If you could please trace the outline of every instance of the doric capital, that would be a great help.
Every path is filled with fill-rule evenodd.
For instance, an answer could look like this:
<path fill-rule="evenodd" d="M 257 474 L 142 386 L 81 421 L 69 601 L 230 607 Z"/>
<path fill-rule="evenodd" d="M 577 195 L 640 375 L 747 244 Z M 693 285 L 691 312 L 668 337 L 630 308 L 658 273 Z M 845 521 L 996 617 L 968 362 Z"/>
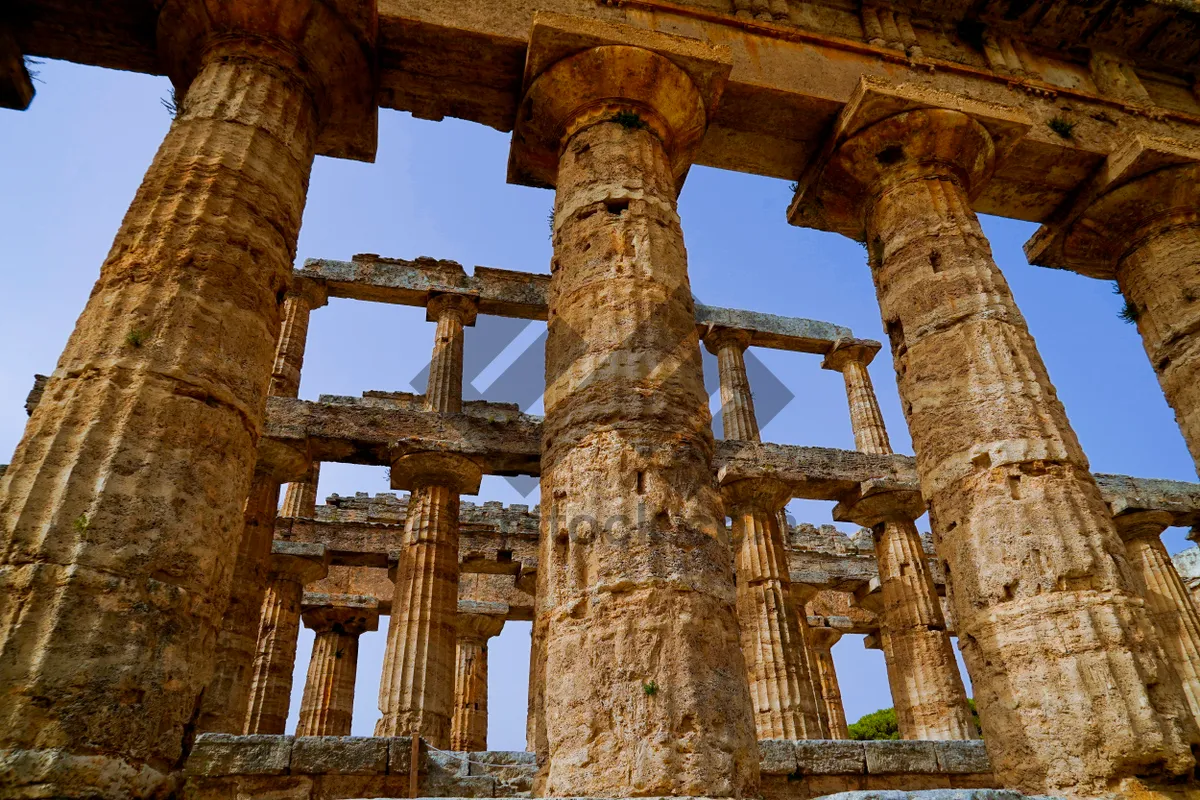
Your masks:
<path fill-rule="evenodd" d="M 1128 542 L 1138 539 L 1158 539 L 1165 530 L 1173 524 L 1173 518 L 1169 512 L 1161 511 L 1134 511 L 1116 515 L 1112 517 L 1118 532 L 1123 541 Z"/>
<path fill-rule="evenodd" d="M 376 3 L 368 0 L 156 0 L 160 8 L 157 23 L 157 42 L 160 61 L 182 98 L 207 58 L 250 58 L 272 62 L 305 81 L 316 105 L 320 127 L 317 137 L 318 154 L 369 161 L 374 160 L 377 143 L 377 68 L 374 53 L 378 24 Z"/>
<path fill-rule="evenodd" d="M 877 615 L 882 614 L 884 609 L 883 603 L 882 582 L 879 576 L 875 575 L 866 583 L 859 586 L 853 594 L 855 606 Z"/>
<path fill-rule="evenodd" d="M 843 499 L 834 507 L 833 516 L 835 521 L 852 522 L 868 529 L 887 522 L 912 522 L 925 513 L 926 507 L 920 491 L 886 478 L 867 480 L 860 484 L 857 497 Z"/>
<path fill-rule="evenodd" d="M 775 514 L 792 499 L 792 490 L 789 484 L 765 477 L 761 478 L 738 480 L 721 486 L 720 490 L 726 513 L 730 515 L 746 511 L 760 511 L 767 514 Z"/>
<path fill-rule="evenodd" d="M 1200 150 L 1178 142 L 1139 136 L 1111 153 L 1087 185 L 1025 244 L 1025 252 L 1031 264 L 1071 270 L 1087 276 L 1108 280 L 1115 278 L 1116 266 L 1123 256 L 1155 233 L 1176 226 L 1200 226 Z"/>
<path fill-rule="evenodd" d="M 816 650 L 829 651 L 840 639 L 843 635 L 843 631 L 834 627 L 827 626 L 823 617 L 808 617 L 810 643 Z"/>
<path fill-rule="evenodd" d="M 391 489 L 411 490 L 426 486 L 446 486 L 461 494 L 473 495 L 478 493 L 482 476 L 482 469 L 479 464 L 468 457 L 453 453 L 428 452 L 403 455 L 391 462 Z"/>
<path fill-rule="evenodd" d="M 570 138 L 581 129 L 605 120 L 629 120 L 629 124 L 647 128 L 664 142 L 677 182 L 686 174 L 713 113 L 732 64 L 728 48 L 633 26 L 538 11 L 534 17 L 524 76 L 525 95 L 517 115 L 509 164 L 508 182 L 536 186 L 553 186 L 556 182 L 559 156 Z"/>
<path fill-rule="evenodd" d="M 325 306 L 328 302 L 328 290 L 324 281 L 316 280 L 293 273 L 286 297 L 296 299 L 302 302 L 308 311 Z"/>
<path fill-rule="evenodd" d="M 499 603 L 459 600 L 455 622 L 459 639 L 484 643 L 489 639 L 500 634 L 510 609 L 506 604 Z"/>
<path fill-rule="evenodd" d="M 869 365 L 881 348 L 881 343 L 872 340 L 852 339 L 838 339 L 826 355 L 821 365 L 823 369 L 841 372 L 848 363 L 855 362 L 865 367 Z"/>
<path fill-rule="evenodd" d="M 743 351 L 749 346 L 753 336 L 748 330 L 715 326 L 710 326 L 707 330 L 702 332 L 702 340 L 706 349 L 716 356 L 723 347 L 734 346 Z"/>
<path fill-rule="evenodd" d="M 476 321 L 479 304 L 477 296 L 453 293 L 431 293 L 426 305 L 427 321 L 436 322 L 444 315 L 456 315 L 463 326 L 473 326 Z"/>
<path fill-rule="evenodd" d="M 376 598 L 365 595 L 310 593 L 306 592 L 303 596 L 301 608 L 302 618 L 304 625 L 318 633 L 332 632 L 355 635 L 378 629 L 379 615 L 378 602 Z"/>
<path fill-rule="evenodd" d="M 879 79 L 865 76 L 837 118 L 830 140 L 802 175 L 788 213 L 789 223 L 837 232 L 859 240 L 864 238 L 866 206 L 872 198 L 892 184 L 917 176 L 941 175 L 958 181 L 969 196 L 974 197 L 991 176 L 996 166 L 1030 127 L 1031 122 L 1021 111 L 917 85 L 891 85 Z"/>
<path fill-rule="evenodd" d="M 272 543 L 271 566 L 272 576 L 275 580 L 290 581 L 304 585 L 323 578 L 328 574 L 330 555 L 325 545 L 303 542 L 276 540 Z"/>

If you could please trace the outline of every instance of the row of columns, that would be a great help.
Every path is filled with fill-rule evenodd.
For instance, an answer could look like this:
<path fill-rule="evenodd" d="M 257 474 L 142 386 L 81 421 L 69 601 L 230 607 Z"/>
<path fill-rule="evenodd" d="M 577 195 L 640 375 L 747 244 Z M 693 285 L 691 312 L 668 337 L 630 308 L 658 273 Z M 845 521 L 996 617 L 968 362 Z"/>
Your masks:
<path fill-rule="evenodd" d="M 249 597 L 222 640 L 235 572 L 267 586 L 263 536 L 244 533 L 273 504 L 269 479 L 252 486 L 272 362 L 316 143 L 372 74 L 360 36 L 319 0 L 287 0 L 271 15 L 170 0 L 160 10 L 160 46 L 185 99 L 134 200 L 94 290 L 0 485 L 1 771 L 13 796 L 93 796 L 98 774 L 114 796 L 155 796 L 169 783 L 205 705 L 217 648 L 235 682 L 245 662 Z M 711 466 L 713 448 L 676 197 L 715 105 L 712 77 L 697 77 L 697 63 L 729 64 L 719 51 L 638 32 L 639 42 L 698 51 L 677 62 L 643 46 L 601 45 L 553 62 L 534 77 L 520 117 L 549 135 L 550 181 L 556 186 L 542 486 L 550 512 L 544 516 L 534 657 L 544 692 L 538 707 L 539 792 L 564 795 L 747 795 L 757 788 L 756 725 L 815 725 L 800 658 L 782 651 L 793 629 L 774 562 L 773 492 L 729 489 L 751 578 L 737 586 Z M 1145 777 L 1189 775 L 1200 737 L 1171 662 L 1145 631 L 1170 624 L 1136 596 L 1138 579 L 1027 329 L 969 204 L 996 165 L 990 131 L 963 111 L 925 107 L 870 120 L 852 130 L 833 154 L 857 205 L 939 553 L 953 573 L 955 613 L 998 781 L 1034 793 L 1097 794 Z M 396 567 L 398 618 L 381 696 L 381 733 L 411 733 L 448 744 L 452 703 L 439 674 L 453 669 L 457 496 L 478 482 L 471 465 L 426 455 L 398 457 L 392 479 L 415 493 Z M 1125 193 L 1150 216 L 1118 212 L 1117 279 L 1138 309 L 1146 346 L 1194 454 L 1200 453 L 1197 371 L 1195 166 L 1153 173 L 1168 202 L 1149 204 L 1135 186 Z M 882 519 L 876 542 L 890 560 L 896 612 L 887 624 L 895 660 L 936 661 L 944 650 L 924 580 L 902 569 L 916 563 L 903 522 Z M 288 645 L 279 632 L 300 612 L 296 570 L 284 563 L 269 583 L 251 684 L 267 685 Z M 916 726 L 928 707 L 955 708 L 954 690 L 934 680 L 905 694 Z M 431 370 L 429 408 L 450 411 L 462 399 L 451 371 Z M 465 314 L 450 303 L 436 314 L 449 365 Z M 780 701 L 780 713 L 758 713 L 744 676 Z M 246 716 L 273 726 L 280 710 L 265 691 Z M 745 664 L 737 620 L 745 618 L 763 664 Z M 1157 548 L 1134 546 L 1146 576 L 1159 574 Z M 911 637 L 916 618 L 932 620 L 931 637 Z M 1174 588 L 1143 579 L 1143 589 L 1168 597 Z"/>

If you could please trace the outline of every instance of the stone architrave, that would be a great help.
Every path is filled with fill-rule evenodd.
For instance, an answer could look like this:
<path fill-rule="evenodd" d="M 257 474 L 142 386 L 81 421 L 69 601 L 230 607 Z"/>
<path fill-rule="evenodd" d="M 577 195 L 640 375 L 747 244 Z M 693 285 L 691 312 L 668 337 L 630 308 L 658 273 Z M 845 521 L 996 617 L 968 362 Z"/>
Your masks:
<path fill-rule="evenodd" d="M 969 204 L 1029 123 L 1006 108 L 909 86 L 891 87 L 865 77 L 835 125 L 828 158 L 804 175 L 791 211 L 793 221 L 806 218 L 865 239 L 884 323 L 892 348 L 902 405 L 910 426 L 922 491 L 929 504 L 936 547 L 953 578 L 958 641 L 969 669 L 993 769 L 1002 785 L 1031 793 L 1094 795 L 1152 777 L 1190 774 L 1196 764 L 1190 749 L 1200 738 L 1174 672 L 1145 633 L 1150 625 L 1116 529 L 1031 336 Z"/>
<path fill-rule="evenodd" d="M 1060 220 L 1042 227 L 1024 247 L 1031 263 L 1071 270 L 1099 279 L 1114 280 L 1127 301 L 1126 316 L 1137 325 L 1146 351 L 1167 400 L 1175 414 L 1196 466 L 1200 469 L 1200 269 L 1200 149 L 1139 135 L 1109 155 L 1093 180 L 1059 214 Z"/>
<path fill-rule="evenodd" d="M 421 453 L 401 456 L 391 466 L 391 487 L 411 490 L 404 536 L 390 575 L 395 584 L 393 614 L 390 620 L 379 697 L 381 717 L 376 727 L 376 736 L 420 735 L 438 749 L 450 749 L 454 694 L 456 634 L 455 621 L 458 597 L 458 523 L 460 494 L 477 494 L 482 475 L 479 465 L 460 455 L 442 453 Z M 462 381 L 464 326 L 475 324 L 477 299 L 466 295 L 436 294 L 428 300 L 427 317 L 438 324 L 424 405 L 427 410 L 456 415 L 462 411 Z"/>
<path fill-rule="evenodd" d="M 375 135 L 374 2 L 333 11 L 332 0 L 246 0 L 236 3 L 166 0 L 146 6 L 158 10 L 158 59 L 178 90 L 179 111 L 125 215 L 93 290 L 0 485 L 0 695 L 0 770 L 7 795 L 143 797 L 162 793 L 194 732 L 230 587 L 261 430 L 283 300 L 289 281 L 314 152 L 343 155 L 341 134 Z"/>
<path fill-rule="evenodd" d="M 304 586 L 327 575 L 329 563 L 329 553 L 323 545 L 276 540 L 272 546 L 270 582 L 264 596 L 243 734 L 284 734 L 289 711 Z"/>
<path fill-rule="evenodd" d="M 732 521 L 740 637 L 755 716 L 758 739 L 825 739 L 817 709 L 811 667 L 806 650 L 805 618 L 795 614 L 779 513 L 791 497 L 786 485 L 766 479 L 738 481 L 721 488 L 725 511 Z M 725 440 L 759 442 L 761 438 L 744 361 L 744 351 L 750 340 L 749 332 L 721 328 L 710 330 L 703 338 L 704 346 L 718 358 Z"/>
<path fill-rule="evenodd" d="M 1114 521 L 1123 541 L 1151 622 L 1169 661 L 1179 677 L 1185 697 L 1195 718 L 1200 721 L 1200 614 L 1172 561 L 1161 539 L 1162 532 L 1172 524 L 1171 515 L 1164 512 L 1135 511 L 1116 515 Z"/>
<path fill-rule="evenodd" d="M 296 736 L 349 736 L 351 732 L 360 635 L 365 632 L 378 630 L 379 617 L 378 601 L 372 597 L 357 595 L 335 595 L 306 593 L 302 598 L 301 618 L 305 626 L 314 631 L 314 643 L 306 679 L 296 732 Z"/>
<path fill-rule="evenodd" d="M 821 688 L 821 697 L 825 706 L 829 729 L 829 739 L 849 739 L 847 723 L 835 666 L 830 649 L 839 641 L 843 634 L 836 628 L 814 623 L 810 619 L 809 624 L 810 642 L 817 674 Z"/>
<path fill-rule="evenodd" d="M 245 506 L 242 535 L 234 568 L 229 600 L 218 636 L 212 679 L 204 695 L 197 730 L 201 732 L 241 733 L 246 719 L 249 690 L 263 600 L 270 579 L 272 543 L 278 506 L 280 483 L 260 462 L 257 466 Z M 294 278 L 283 304 L 283 318 L 269 390 L 269 396 L 297 397 L 307 338 L 308 321 L 312 310 L 327 304 L 328 296 L 323 286 L 305 278 Z"/>
<path fill-rule="evenodd" d="M 958 740 L 975 738 L 975 728 L 930 568 L 913 518 L 926 510 L 919 496 L 910 505 L 902 492 L 883 491 L 860 499 L 848 508 L 839 505 L 834 518 L 851 520 L 872 529 L 879 570 L 881 602 L 880 621 L 885 633 L 881 638 L 893 702 L 902 738 L 920 740 Z M 857 450 L 867 453 L 885 455 L 893 453 L 867 368 L 878 348 L 878 344 L 844 340 L 836 343 L 821 366 L 843 374 Z"/>
<path fill-rule="evenodd" d="M 488 709 L 488 640 L 500 634 L 506 619 L 509 607 L 503 604 L 460 601 L 456 623 L 458 634 L 456 654 L 455 701 L 452 723 L 451 749 L 455 751 L 480 752 L 487 750 Z"/>
<path fill-rule="evenodd" d="M 753 716 L 739 643 L 731 553 L 712 472 L 713 442 L 676 198 L 729 67 L 727 52 L 699 42 L 636 28 L 538 13 L 535 17 L 526 66 L 526 89 L 510 154 L 510 182 L 556 186 L 541 481 L 543 505 L 535 636 L 544 684 L 538 733 L 538 794 L 583 796 L 678 795 L 739 796 L 756 792 L 758 765 Z"/>

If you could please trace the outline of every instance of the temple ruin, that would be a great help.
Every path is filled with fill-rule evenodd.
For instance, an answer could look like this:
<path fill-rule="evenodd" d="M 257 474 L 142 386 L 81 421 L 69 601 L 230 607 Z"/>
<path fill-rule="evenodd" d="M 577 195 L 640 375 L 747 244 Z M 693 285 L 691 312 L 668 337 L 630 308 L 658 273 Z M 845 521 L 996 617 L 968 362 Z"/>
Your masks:
<path fill-rule="evenodd" d="M 12 0 L 0 13 L 0 106 L 22 109 L 34 101 L 26 55 L 169 76 L 180 111 L 144 178 L 57 367 L 30 392 L 26 432 L 0 479 L 0 798 L 340 799 L 425 796 L 720 797 L 800 800 L 852 790 L 992 789 L 1070 797 L 1200 797 L 1200 554 L 1167 555 L 1161 532 L 1200 523 L 1200 484 L 1093 473 L 976 217 L 981 212 L 1042 224 L 1025 249 L 1031 264 L 1117 282 L 1194 459 L 1200 464 L 1200 13 L 1196 0 L 541 0 L 356 0 Z M 554 191 L 550 275 L 372 255 L 294 263 L 313 158 L 375 159 L 379 108 L 474 121 L 511 134 L 508 181 Z M 677 198 L 693 163 L 795 181 L 785 220 L 863 242 L 916 457 L 893 453 L 867 368 L 882 346 L 836 324 L 697 304 L 691 294 Z M 434 333 L 427 391 L 298 400 L 310 316 L 332 297 L 424 308 Z M 747 347 L 786 350 L 842 374 L 855 451 L 762 441 L 744 358 Z M 463 333 L 482 314 L 548 322 L 544 419 L 505 403 L 463 402 Z M 526 753 L 487 750 L 487 643 L 512 619 L 533 622 Z M 902 741 L 850 742 L 830 646 L 850 632 L 883 651 Z M 378 627 L 389 620 L 375 736 L 349 738 L 360 635 Z M 387 466 L 395 495 L 317 498 L 321 463 Z M 484 475 L 537 477 L 539 507 L 470 503 Z M 828 501 L 860 534 L 786 521 L 784 506 L 795 498 Z M 316 633 L 296 730 L 287 730 L 300 625 Z M 714 440 L 700 348 L 718 361 L 725 438 Z M 972 683 L 984 737 L 978 740 L 950 640 L 957 637 Z M 931 539 L 914 521 L 929 511 Z"/>

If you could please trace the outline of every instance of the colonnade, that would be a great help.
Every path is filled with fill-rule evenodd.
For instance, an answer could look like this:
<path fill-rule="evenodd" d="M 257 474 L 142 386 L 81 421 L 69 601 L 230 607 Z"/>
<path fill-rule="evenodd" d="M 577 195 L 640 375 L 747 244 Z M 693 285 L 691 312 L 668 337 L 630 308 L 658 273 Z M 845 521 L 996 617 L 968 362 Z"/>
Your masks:
<path fill-rule="evenodd" d="M 0 486 L 1 572 L 0 768 L 11 796 L 92 796 L 99 781 L 115 796 L 152 797 L 168 786 L 196 729 L 281 732 L 305 584 L 329 565 L 324 548 L 269 541 L 279 479 L 255 471 L 267 394 L 294 394 L 307 312 L 320 301 L 289 284 L 308 178 L 317 147 L 372 86 L 368 38 L 317 0 L 283 0 L 278 14 L 250 15 L 173 0 L 160 11 L 160 45 L 183 92 L 181 107 L 124 220 L 111 253 Z M 752 796 L 758 783 L 757 734 L 804 735 L 841 729 L 825 631 L 810 628 L 791 600 L 779 560 L 778 487 L 713 482 L 713 441 L 676 197 L 716 109 L 730 54 L 714 45 L 620 25 L 591 26 L 582 48 L 565 54 L 554 42 L 575 23 L 555 16 L 535 27 L 513 153 L 513 180 L 556 187 L 542 465 L 543 515 L 533 656 L 539 794 Z M 1188 603 L 1152 534 L 1156 520 L 1113 520 L 971 206 L 1021 121 L 1003 110 L 944 94 L 917 99 L 865 83 L 840 116 L 822 169 L 799 190 L 840 193 L 812 218 L 865 241 L 939 555 L 953 575 L 955 616 L 998 782 L 1027 792 L 1085 795 L 1191 774 L 1200 733 L 1194 720 L 1196 615 L 1171 613 Z M 419 734 L 440 748 L 472 740 L 479 719 L 454 703 L 454 674 L 478 687 L 481 651 L 464 651 L 456 616 L 458 495 L 478 491 L 480 467 L 456 455 L 408 454 L 392 463 L 392 486 L 413 491 L 404 537 L 394 559 L 396 602 L 381 697 L 380 735 Z M 1078 224 L 1116 233 L 1102 240 L 1193 453 L 1200 452 L 1194 289 L 1200 254 L 1194 158 L 1177 153 L 1100 194 Z M 944 622 L 913 536 L 911 500 L 865 484 L 844 513 L 872 522 L 882 570 L 884 654 L 908 734 L 964 735 L 963 689 L 950 675 Z M 305 729 L 342 728 L 351 675 L 334 664 L 372 617 L 364 606 L 349 621 L 309 610 L 324 649 L 306 688 Z M 461 409 L 462 331 L 477 312 L 468 296 L 434 294 L 427 308 L 438 329 L 426 409 L 451 414 Z M 890 450 L 865 375 L 866 353 L 846 347 L 826 361 L 846 377 L 856 438 L 867 453 Z M 737 342 L 713 335 L 736 435 L 758 437 Z M 733 542 L 722 521 L 734 509 Z"/>

